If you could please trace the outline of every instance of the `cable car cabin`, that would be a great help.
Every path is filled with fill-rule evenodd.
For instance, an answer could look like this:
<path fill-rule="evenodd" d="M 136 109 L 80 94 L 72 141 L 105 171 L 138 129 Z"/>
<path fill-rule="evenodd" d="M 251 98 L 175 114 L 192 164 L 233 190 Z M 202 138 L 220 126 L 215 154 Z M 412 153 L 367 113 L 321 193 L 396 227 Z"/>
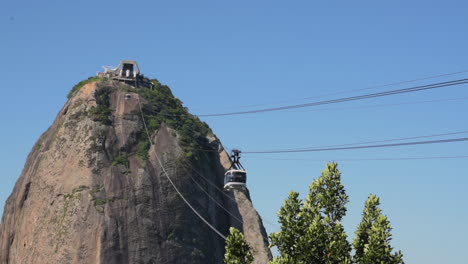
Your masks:
<path fill-rule="evenodd" d="M 246 184 L 246 171 L 242 170 L 229 170 L 225 173 L 224 182 L 224 188 L 225 190 L 236 189 L 245 188 Z"/>

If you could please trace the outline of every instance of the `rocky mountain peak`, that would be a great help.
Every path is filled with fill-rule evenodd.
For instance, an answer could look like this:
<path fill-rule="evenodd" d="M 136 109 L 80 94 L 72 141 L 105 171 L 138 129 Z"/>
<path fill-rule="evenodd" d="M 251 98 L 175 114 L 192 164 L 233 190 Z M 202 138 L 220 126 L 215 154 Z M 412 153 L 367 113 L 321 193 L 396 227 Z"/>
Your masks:
<path fill-rule="evenodd" d="M 168 180 L 169 176 L 178 189 L 195 209 L 220 232 L 227 235 L 230 226 L 234 226 L 243 231 L 254 252 L 255 263 L 267 263 L 271 257 L 262 221 L 251 203 L 248 191 L 222 192 L 223 174 L 230 164 L 229 157 L 208 125 L 189 113 L 180 100 L 174 97 L 169 88 L 152 79 L 151 86 L 137 88 L 127 84 L 101 77 L 94 77 L 80 83 L 72 89 L 68 100 L 49 129 L 40 137 L 28 157 L 23 171 L 6 203 L 0 229 L 0 263 L 222 263 L 224 251 L 224 240 L 209 228 L 183 201 Z M 162 164 L 167 172 L 167 177 L 157 159 L 161 159 Z M 151 139 L 146 134 L 145 123 Z"/>

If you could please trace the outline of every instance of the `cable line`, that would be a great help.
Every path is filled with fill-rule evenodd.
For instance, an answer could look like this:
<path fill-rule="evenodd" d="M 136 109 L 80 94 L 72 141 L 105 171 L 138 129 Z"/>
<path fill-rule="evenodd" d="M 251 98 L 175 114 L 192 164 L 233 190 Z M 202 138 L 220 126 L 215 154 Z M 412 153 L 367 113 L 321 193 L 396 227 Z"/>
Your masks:
<path fill-rule="evenodd" d="M 202 114 L 197 116 L 203 117 L 224 116 L 235 115 L 250 114 L 266 112 L 285 110 L 292 109 L 308 107 L 331 104 L 360 100 L 393 95 L 414 92 L 445 87 L 459 85 L 468 83 L 468 79 L 461 79 L 459 80 L 437 83 L 426 85 L 407 88 L 392 90 L 376 93 L 362 95 L 322 101 L 293 105 L 279 107 L 259 109 L 246 111 L 230 112 L 224 113 Z"/>
<path fill-rule="evenodd" d="M 233 214 L 226 208 L 222 205 L 212 196 L 198 183 L 194 177 L 190 174 L 191 179 L 195 182 L 198 187 L 212 200 L 221 208 L 236 220 L 242 225 L 244 224 L 243 221 Z M 189 172 L 185 166 L 182 166 L 183 170 L 184 169 L 188 174 Z M 270 240 L 268 238 L 262 235 L 262 236 L 266 241 Z M 189 165 L 190 169 L 194 171 L 193 167 Z M 262 220 L 268 223 L 270 221 L 265 221 L 263 218 Z M 273 226 L 277 227 L 276 225 Z"/>
<path fill-rule="evenodd" d="M 390 83 L 378 85 L 374 85 L 363 88 L 354 89 L 348 90 L 339 90 L 334 92 L 322 94 L 314 96 L 285 100 L 268 103 L 256 104 L 247 105 L 239 106 L 231 106 L 225 108 L 244 108 L 262 106 L 278 104 L 291 102 L 312 99 L 317 98 L 321 98 L 336 95 L 349 93 L 361 91 L 374 89 L 386 87 L 399 85 L 409 83 L 426 80 L 449 76 L 454 75 L 460 74 L 468 72 L 468 70 L 460 71 L 442 74 L 435 75 L 419 78 L 409 80 L 401 81 Z"/>
<path fill-rule="evenodd" d="M 232 201 L 236 203 L 238 202 L 233 198 L 211 181 L 204 176 L 198 171 L 194 168 L 188 164 L 187 164 L 193 172 L 194 172 L 201 177 L 208 183 L 211 185 L 218 191 L 224 195 Z M 272 222 L 266 219 L 263 219 L 262 217 L 262 221 L 276 228 L 278 226 Z"/>
<path fill-rule="evenodd" d="M 166 177 L 174 189 L 181 198 L 192 211 L 209 227 L 217 234 L 222 238 L 225 240 L 228 239 L 224 235 L 208 222 L 204 217 L 200 215 L 197 211 L 188 201 L 177 188 L 168 174 L 161 161 L 155 149 L 154 153 L 156 158 L 157 158 L 158 162 L 162 169 Z M 145 130 L 151 145 L 155 145 L 154 144 L 149 133 L 144 117 L 140 100 L 140 99 L 138 95 L 138 101 L 141 115 Z"/>
<path fill-rule="evenodd" d="M 455 98 L 437 99 L 431 100 L 413 101 L 397 103 L 385 104 L 379 104 L 359 106 L 355 106 L 335 108 L 320 108 L 304 110 L 290 111 L 288 112 L 299 113 L 312 112 L 332 111 L 343 110 L 364 109 L 373 108 L 388 107 L 406 105 L 433 103 L 453 101 L 459 101 L 468 100 L 468 97 L 458 97 L 460 98 Z M 161 115 L 173 117 L 178 117 L 185 114 L 172 114 L 158 113 Z M 123 116 L 125 115 L 114 115 L 117 117 Z M 194 132 L 197 131 L 192 129 L 188 129 Z M 194 114 L 189 114 L 192 115 Z"/>
<path fill-rule="evenodd" d="M 347 159 L 349 158 L 341 159 L 334 159 L 332 160 L 339 161 L 388 161 L 409 160 L 428 160 L 449 159 L 464 159 L 468 158 L 468 156 L 462 156 L 447 156 L 425 157 L 414 157 L 392 158 L 361 158 Z M 279 158 L 261 157 L 249 156 L 249 158 L 257 159 L 270 160 L 292 161 L 313 161 L 322 162 L 327 160 L 325 159 L 318 159 L 296 158 Z"/>
<path fill-rule="evenodd" d="M 203 178 L 206 182 L 213 186 L 214 188 L 220 192 L 226 197 L 231 200 L 231 201 L 236 202 L 236 200 L 230 196 L 220 188 L 214 183 L 208 179 L 199 172 L 194 168 L 190 166 L 192 170 L 193 171 L 198 175 Z"/>
<path fill-rule="evenodd" d="M 185 166 L 182 166 L 182 167 L 187 174 L 188 172 L 192 180 L 207 196 L 212 200 L 221 208 L 226 212 L 232 217 L 240 223 L 243 224 L 243 221 L 233 214 L 216 200 L 216 199 L 209 194 L 193 176 L 189 172 Z"/>
<path fill-rule="evenodd" d="M 445 133 L 428 135 L 422 136 L 418 136 L 399 138 L 380 140 L 368 141 L 358 142 L 343 144 L 327 145 L 317 146 L 298 148 L 285 149 L 273 150 L 261 150 L 264 151 L 269 151 L 273 152 L 278 151 L 295 150 L 310 149 L 322 148 L 335 147 L 342 147 L 347 146 L 358 145 L 374 143 L 379 143 L 397 141 L 407 140 L 412 139 L 416 139 L 427 138 L 444 136 L 453 135 L 464 134 L 468 133 L 468 129 L 467 131 L 462 131 Z"/>
<path fill-rule="evenodd" d="M 407 142 L 401 143 L 385 144 L 375 145 L 353 146 L 349 147 L 345 147 L 323 148 L 299 149 L 278 150 L 270 151 L 243 151 L 244 154 L 251 154 L 255 153 L 255 154 L 278 153 L 284 153 L 307 152 L 316 152 L 329 151 L 344 150 L 361 149 L 376 148 L 393 147 L 400 146 L 419 145 L 445 143 L 455 142 L 468 141 L 468 138 L 456 138 L 452 139 L 437 140 L 427 141 Z"/>
<path fill-rule="evenodd" d="M 350 107 L 330 108 L 310 109 L 306 110 L 288 111 L 290 112 L 299 113 L 312 112 L 330 111 L 343 110 L 364 109 L 373 108 L 388 107 L 395 106 L 410 105 L 417 104 L 434 103 L 452 101 L 457 101 L 468 100 L 468 97 L 461 97 L 457 98 L 437 99 L 432 100 L 414 101 L 396 103 L 386 104 L 378 104 L 370 105 L 358 106 Z"/>
<path fill-rule="evenodd" d="M 193 171 L 200 176 L 208 183 L 213 186 L 217 190 L 234 202 L 237 203 L 237 201 L 226 193 L 215 184 L 208 179 L 188 164 L 188 167 L 189 165 L 192 171 Z M 231 213 L 224 207 L 215 200 L 198 182 L 197 183 L 191 174 L 190 176 L 192 179 L 202 191 L 206 193 L 209 198 L 211 199 L 219 206 L 238 221 L 242 224 L 242 221 Z M 151 145 L 153 145 L 153 143 L 150 137 L 148 132 L 147 127 L 142 111 L 141 103 L 138 96 L 138 101 L 140 109 L 140 112 L 142 117 L 146 132 L 150 141 Z M 217 152 L 219 152 L 215 150 L 205 150 L 203 151 Z M 271 223 L 271 222 L 264 220 L 266 222 L 276 227 L 277 226 Z M 194 208 L 192 206 L 188 204 L 190 208 Z M 194 132 L 198 132 L 199 131 L 191 130 Z M 175 186 L 173 184 L 173 187 L 177 190 Z M 169 177 L 166 172 L 165 172 L 167 177 Z M 158 156 L 158 162 L 160 162 Z M 208 223 L 204 221 L 205 223 L 210 224 Z M 172 185 L 172 181 L 170 181 L 171 183 Z M 186 200 L 182 197 L 182 199 Z M 198 213 L 195 214 L 199 215 Z M 186 168 L 183 169 L 186 170 Z"/>

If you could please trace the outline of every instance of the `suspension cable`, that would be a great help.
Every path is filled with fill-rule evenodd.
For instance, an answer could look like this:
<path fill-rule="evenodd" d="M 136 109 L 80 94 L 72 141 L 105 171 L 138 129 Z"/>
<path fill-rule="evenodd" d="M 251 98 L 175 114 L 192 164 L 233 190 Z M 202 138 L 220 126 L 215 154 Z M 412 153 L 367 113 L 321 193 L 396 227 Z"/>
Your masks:
<path fill-rule="evenodd" d="M 417 136 L 399 138 L 395 138 L 383 140 L 364 141 L 342 144 L 325 145 L 315 146 L 305 147 L 301 147 L 286 149 L 277 149 L 263 150 L 265 151 L 269 151 L 276 152 L 274 151 L 296 150 L 302 150 L 313 149 L 324 148 L 341 147 L 359 145 L 376 143 L 380 143 L 396 141 L 401 141 L 413 139 L 418 139 L 436 137 L 440 137 L 452 135 L 464 134 L 468 133 L 468 130 L 463 130 L 465 131 L 460 131 L 443 133 L 427 135 Z"/>
<path fill-rule="evenodd" d="M 339 162 L 342 161 L 344 162 L 347 161 L 395 161 L 418 160 L 434 160 L 457 159 L 467 159 L 468 155 L 461 155 L 459 156 L 439 156 L 417 157 L 405 157 L 397 158 L 399 157 L 383 158 L 346 158 L 340 159 L 342 158 L 336 158 L 332 160 Z M 319 159 L 297 158 L 283 158 L 265 157 L 249 156 L 250 159 L 272 160 L 285 161 L 310 161 L 321 162 L 328 161 L 325 159 Z"/>
<path fill-rule="evenodd" d="M 255 154 L 278 153 L 282 153 L 305 152 L 316 152 L 329 151 L 344 150 L 361 149 L 376 148 L 393 147 L 400 146 L 419 145 L 445 143 L 455 142 L 468 141 L 468 138 L 455 138 L 451 139 L 437 140 L 428 141 L 406 142 L 400 143 L 386 144 L 372 145 L 356 146 L 344 147 L 324 148 L 302 149 L 289 149 L 285 150 L 265 151 L 244 151 L 245 154 L 250 154 L 255 153 Z"/>
<path fill-rule="evenodd" d="M 240 223 L 241 223 L 242 225 L 243 221 L 233 214 L 226 208 L 222 205 L 211 195 L 202 187 L 200 183 L 198 183 L 191 173 L 189 174 L 192 180 L 207 196 L 212 200 L 221 208 L 225 211 L 236 220 Z M 182 167 L 186 173 L 189 173 L 189 172 L 185 166 L 182 166 Z"/>
<path fill-rule="evenodd" d="M 168 174 L 158 155 L 157 156 L 156 145 L 155 148 L 154 154 L 166 177 L 176 192 L 191 210 L 210 228 L 223 239 L 226 240 L 227 238 L 204 218 L 188 201 L 182 194 L 175 185 L 174 183 Z M 138 95 L 138 101 L 140 112 L 141 113 L 142 121 L 144 125 L 146 133 L 151 145 L 154 145 L 148 130 L 145 119 L 143 113 L 141 104 L 140 99 L 140 95 Z"/>
<path fill-rule="evenodd" d="M 443 77 L 465 73 L 468 73 L 468 70 L 462 70 L 464 71 L 459 71 L 428 76 L 424 77 L 407 80 L 388 83 L 384 84 L 374 85 L 362 88 L 353 89 L 347 90 L 339 90 L 332 92 L 311 96 L 299 98 L 278 101 L 272 102 L 259 103 L 257 104 L 243 105 L 229 106 L 224 108 L 237 108 L 235 109 L 244 108 L 255 107 L 287 103 L 296 101 L 300 101 L 318 98 L 328 97 L 330 96 L 343 94 L 356 92 L 387 87 L 392 86 L 400 85 L 409 83 L 421 81 Z"/>
<path fill-rule="evenodd" d="M 290 105 L 278 107 L 258 109 L 246 111 L 230 112 L 223 113 L 201 114 L 197 116 L 204 117 L 226 116 L 233 115 L 238 115 L 259 113 L 276 111 L 285 110 L 308 107 L 316 106 L 339 103 L 360 100 L 372 98 L 388 96 L 392 95 L 399 94 L 422 91 L 426 90 L 439 88 L 458 85 L 464 84 L 468 83 L 468 79 L 462 79 L 451 81 L 413 87 L 386 91 L 375 93 L 361 95 L 328 100 L 294 105 Z"/>

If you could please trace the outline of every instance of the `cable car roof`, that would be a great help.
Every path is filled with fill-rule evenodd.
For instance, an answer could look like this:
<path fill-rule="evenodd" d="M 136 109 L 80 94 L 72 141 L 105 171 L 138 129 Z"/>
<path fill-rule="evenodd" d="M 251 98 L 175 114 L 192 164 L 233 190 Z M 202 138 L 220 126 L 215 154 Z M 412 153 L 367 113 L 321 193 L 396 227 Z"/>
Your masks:
<path fill-rule="evenodd" d="M 227 171 L 226 171 L 225 175 L 228 173 L 238 172 L 247 173 L 247 171 L 243 170 L 236 169 L 232 169 Z"/>

